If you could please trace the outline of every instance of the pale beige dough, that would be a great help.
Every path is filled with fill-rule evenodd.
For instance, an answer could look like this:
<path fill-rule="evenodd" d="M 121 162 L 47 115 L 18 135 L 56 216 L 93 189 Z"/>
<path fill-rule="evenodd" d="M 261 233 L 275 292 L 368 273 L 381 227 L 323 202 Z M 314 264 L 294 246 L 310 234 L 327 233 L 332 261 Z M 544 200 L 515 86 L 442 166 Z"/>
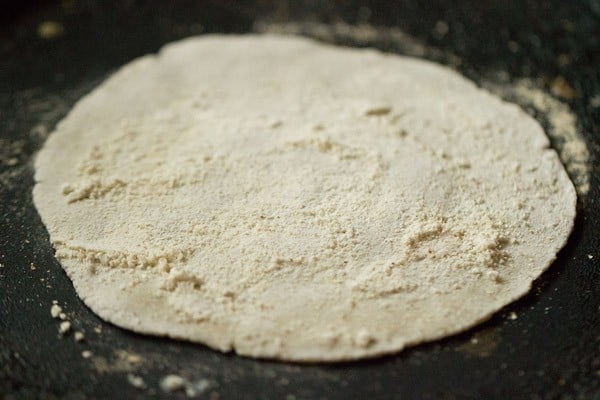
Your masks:
<path fill-rule="evenodd" d="M 424 61 L 374 51 L 333 47 L 297 37 L 249 36 L 202 36 L 167 45 L 159 54 L 142 57 L 125 66 L 79 102 L 55 130 L 37 157 L 34 201 L 49 232 L 57 256 L 84 302 L 105 320 L 135 331 L 197 341 L 216 349 L 252 356 L 304 361 L 330 361 L 375 356 L 465 330 L 527 292 L 533 280 L 552 263 L 573 227 L 576 199 L 575 190 L 539 124 L 515 106 L 499 100 L 447 68 Z"/>

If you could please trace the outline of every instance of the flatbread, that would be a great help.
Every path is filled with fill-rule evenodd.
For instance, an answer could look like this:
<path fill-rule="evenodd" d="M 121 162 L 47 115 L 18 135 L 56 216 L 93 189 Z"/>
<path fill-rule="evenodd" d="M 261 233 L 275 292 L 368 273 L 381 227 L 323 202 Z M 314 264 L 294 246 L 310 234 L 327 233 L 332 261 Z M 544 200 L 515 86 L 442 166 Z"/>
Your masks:
<path fill-rule="evenodd" d="M 516 106 L 503 102 L 447 68 L 429 62 L 365 49 L 338 48 L 294 36 L 200 36 L 165 46 L 157 55 L 144 56 L 126 65 L 80 101 L 60 124 L 37 156 L 34 199 L 60 261 L 83 301 L 103 319 L 134 331 L 196 341 L 216 349 L 250 356 L 302 361 L 337 361 L 385 354 L 471 328 L 528 291 L 532 283 L 552 262 L 573 228 L 577 195 L 540 125 Z"/>

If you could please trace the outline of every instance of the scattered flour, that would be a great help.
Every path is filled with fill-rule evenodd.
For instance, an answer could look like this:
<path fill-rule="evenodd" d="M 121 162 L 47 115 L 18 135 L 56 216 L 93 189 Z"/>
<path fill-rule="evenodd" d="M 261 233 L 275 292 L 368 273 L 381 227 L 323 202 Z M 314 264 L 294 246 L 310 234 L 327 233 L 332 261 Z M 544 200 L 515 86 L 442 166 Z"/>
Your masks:
<path fill-rule="evenodd" d="M 589 190 L 590 168 L 590 154 L 586 142 L 578 130 L 576 117 L 567 104 L 561 101 L 544 89 L 533 80 L 528 78 L 522 78 L 510 83 L 489 79 L 483 82 L 482 86 L 509 101 L 513 101 L 522 106 L 533 106 L 547 122 L 547 133 L 551 138 L 562 162 L 565 166 L 580 196 L 585 196 Z M 444 52 L 434 47 L 428 46 L 416 38 L 395 27 L 376 27 L 366 23 L 352 25 L 342 22 L 327 24 L 315 22 L 291 22 L 281 23 L 259 19 L 255 24 L 254 30 L 263 33 L 298 35 L 304 35 L 328 42 L 345 44 L 350 43 L 369 45 L 393 44 L 400 53 L 416 57 L 424 57 L 459 67 L 462 61 L 459 57 L 449 52 Z M 551 83 L 552 94 L 568 99 L 573 97 L 572 90 L 560 76 Z M 437 21 L 433 31 L 442 36 L 450 29 L 444 21 Z M 590 100 L 591 107 L 596 107 L 596 103 L 600 104 L 600 97 Z M 518 46 L 513 42 L 509 42 L 509 47 Z M 489 75 L 504 75 L 504 71 Z"/>
<path fill-rule="evenodd" d="M 62 308 L 57 304 L 54 304 L 51 306 L 50 313 L 53 318 L 59 318 L 59 316 L 62 312 Z"/>
<path fill-rule="evenodd" d="M 547 121 L 548 127 L 546 133 L 550 136 L 562 162 L 565 166 L 580 196 L 584 196 L 589 192 L 590 169 L 590 153 L 585 141 L 578 131 L 577 120 L 575 115 L 566 104 L 557 99 L 539 87 L 533 80 L 523 78 L 511 84 L 499 84 L 487 83 L 484 87 L 501 96 L 516 101 L 520 104 L 533 106 Z"/>
<path fill-rule="evenodd" d="M 63 335 L 67 334 L 71 329 L 71 323 L 68 321 L 64 321 L 60 323 L 59 328 L 59 333 Z"/>
<path fill-rule="evenodd" d="M 139 389 L 145 389 L 147 386 L 143 378 L 137 375 L 135 375 L 130 373 L 127 376 L 128 383 L 135 387 Z"/>
<path fill-rule="evenodd" d="M 170 374 L 162 378 L 159 385 L 163 391 L 169 393 L 179 391 L 185 391 L 186 397 L 193 398 L 201 395 L 208 389 L 212 387 L 212 383 L 206 379 L 201 379 L 194 382 L 186 379 L 178 375 Z"/>
<path fill-rule="evenodd" d="M 83 332 L 79 331 L 76 331 L 74 334 L 74 338 L 76 342 L 81 342 L 85 340 L 85 336 Z"/>
<path fill-rule="evenodd" d="M 172 392 L 185 389 L 187 380 L 178 375 L 171 374 L 162 378 L 160 382 L 160 386 L 163 391 L 168 392 Z"/>

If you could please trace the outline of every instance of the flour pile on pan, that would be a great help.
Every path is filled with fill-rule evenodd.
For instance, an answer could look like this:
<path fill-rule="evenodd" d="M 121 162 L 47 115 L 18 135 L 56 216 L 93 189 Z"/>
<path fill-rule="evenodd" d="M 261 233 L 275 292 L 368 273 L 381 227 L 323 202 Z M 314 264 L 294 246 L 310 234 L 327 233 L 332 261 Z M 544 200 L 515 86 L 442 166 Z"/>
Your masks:
<path fill-rule="evenodd" d="M 552 263 L 573 227 L 576 198 L 574 188 L 540 126 L 519 108 L 498 99 L 446 68 L 424 61 L 376 52 L 327 46 L 306 39 L 268 36 L 202 36 L 167 45 L 158 55 L 145 56 L 125 66 L 79 102 L 57 128 L 37 157 L 34 199 L 61 262 L 84 302 L 104 319 L 131 330 L 200 342 L 216 349 L 252 356 L 304 361 L 330 361 L 366 357 L 396 352 L 407 346 L 459 332 L 479 322 L 528 291 L 533 280 Z"/>

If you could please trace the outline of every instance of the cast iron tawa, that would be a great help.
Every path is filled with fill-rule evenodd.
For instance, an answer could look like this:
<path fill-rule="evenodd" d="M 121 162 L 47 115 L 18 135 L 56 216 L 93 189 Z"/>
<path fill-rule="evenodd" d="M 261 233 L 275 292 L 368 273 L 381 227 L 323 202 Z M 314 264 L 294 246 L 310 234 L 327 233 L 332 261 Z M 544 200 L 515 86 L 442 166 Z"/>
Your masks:
<path fill-rule="evenodd" d="M 71 0 L 27 8 L 11 7 L 11 15 L 1 15 L 0 62 L 0 399 L 184 398 L 188 396 L 215 399 L 340 399 L 352 398 L 443 399 L 467 398 L 600 399 L 600 276 L 597 225 L 600 217 L 598 179 L 598 131 L 600 127 L 600 3 L 594 0 L 576 2 L 527 0 L 519 2 L 469 0 L 337 2 L 283 1 L 272 4 L 264 1 L 180 1 L 158 2 L 126 1 L 104 2 Z M 187 36 L 211 32 L 236 33 L 251 32 L 268 22 L 367 25 L 376 31 L 399 29 L 419 40 L 427 49 L 421 56 L 450 65 L 478 83 L 500 76 L 499 84 L 530 78 L 547 88 L 560 76 L 573 91 L 557 92 L 578 117 L 578 127 L 592 152 L 590 193 L 580 201 L 577 223 L 569 242 L 550 269 L 534 283 L 531 293 L 502 310 L 487 322 L 459 335 L 409 349 L 397 355 L 365 361 L 327 365 L 305 365 L 248 359 L 211 350 L 201 345 L 131 333 L 100 320 L 79 300 L 69 279 L 55 259 L 46 231 L 32 203 L 33 168 L 31 159 L 53 128 L 77 100 L 122 65 L 136 57 L 157 50 L 164 44 Z M 334 34 L 320 38 L 340 45 L 373 46 L 386 52 L 415 53 L 409 46 L 382 35 L 368 42 Z M 85 332 L 85 340 L 76 343 L 72 333 L 62 336 L 58 332 L 59 321 L 49 316 L 53 299 L 59 302 L 75 330 Z M 164 392 L 158 383 L 167 374 L 178 374 L 189 381 L 188 391 Z M 533 108 L 524 107 L 546 126 L 548 120 Z M 309 28 L 299 33 L 314 34 Z"/>

